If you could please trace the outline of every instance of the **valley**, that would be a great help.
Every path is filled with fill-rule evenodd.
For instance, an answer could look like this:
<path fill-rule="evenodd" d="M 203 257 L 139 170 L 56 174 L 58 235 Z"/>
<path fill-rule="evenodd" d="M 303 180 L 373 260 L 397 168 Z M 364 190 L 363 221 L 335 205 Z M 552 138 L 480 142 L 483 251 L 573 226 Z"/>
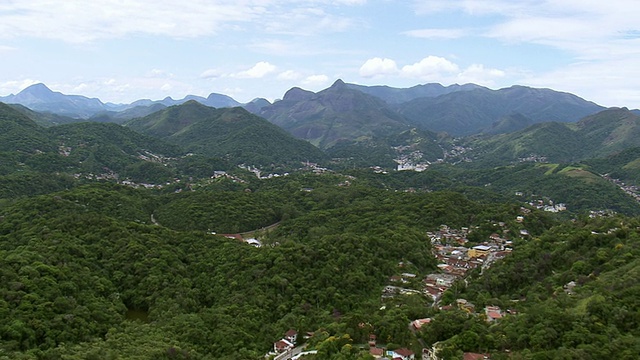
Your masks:
<path fill-rule="evenodd" d="M 115 105 L 75 95 L 63 95 L 38 84 L 2 101 L 30 99 L 31 103 L 0 104 L 0 314 L 0 360 L 175 359 L 267 359 L 366 360 L 388 357 L 406 359 L 459 359 L 479 356 L 494 359 L 634 359 L 640 351 L 640 314 L 637 300 L 640 289 L 639 115 L 625 108 L 605 108 L 570 94 L 518 86 L 493 91 L 473 84 L 446 87 L 431 83 L 407 89 L 360 86 L 339 81 L 317 93 L 295 87 L 279 101 L 242 104 L 222 94 Z"/>

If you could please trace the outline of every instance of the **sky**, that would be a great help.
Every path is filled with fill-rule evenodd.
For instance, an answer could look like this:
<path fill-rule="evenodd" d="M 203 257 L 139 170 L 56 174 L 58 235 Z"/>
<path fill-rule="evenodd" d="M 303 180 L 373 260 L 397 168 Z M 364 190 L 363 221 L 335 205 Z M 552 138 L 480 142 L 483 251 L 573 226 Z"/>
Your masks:
<path fill-rule="evenodd" d="M 455 84 L 474 83 L 494 89 L 522 85 L 570 92 L 604 106 L 640 107 L 640 7 L 638 0 L 403 0 L 189 0 L 1 0 L 0 8 L 0 96 L 16 93 L 32 84 L 42 82 L 54 91 L 96 97 L 105 102 L 129 103 L 139 99 L 157 100 L 169 96 L 179 100 L 189 94 L 207 97 L 211 93 L 226 94 L 243 103 L 261 96 L 271 101 L 281 98 L 293 86 L 317 92 L 328 87 L 337 79 L 356 84 L 407 87 L 428 83 Z"/>

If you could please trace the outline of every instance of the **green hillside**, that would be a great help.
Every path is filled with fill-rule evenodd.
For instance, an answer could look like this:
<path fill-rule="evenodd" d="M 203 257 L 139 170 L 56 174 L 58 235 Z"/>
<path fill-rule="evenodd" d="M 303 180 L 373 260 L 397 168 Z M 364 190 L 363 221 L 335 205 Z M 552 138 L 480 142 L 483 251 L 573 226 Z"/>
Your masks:
<path fill-rule="evenodd" d="M 325 151 L 334 161 L 336 167 L 346 168 L 378 166 L 394 170 L 398 164 L 395 159 L 411 155 L 419 162 L 432 162 L 444 157 L 443 147 L 436 134 L 414 128 L 382 137 L 375 137 L 371 139 L 361 139 L 353 141 L 341 140 Z"/>
<path fill-rule="evenodd" d="M 612 178 L 619 179 L 625 182 L 631 183 L 635 185 L 640 185 L 640 147 L 632 147 L 603 158 L 589 159 L 583 161 L 583 163 L 589 166 L 594 171 L 600 174 L 609 174 Z"/>
<path fill-rule="evenodd" d="M 164 139 L 180 146 L 187 151 L 208 156 L 222 157 L 236 163 L 245 163 L 255 165 L 262 165 L 290 163 L 305 161 L 322 162 L 326 156 L 318 149 L 304 141 L 295 139 L 283 130 L 261 118 L 252 114 L 241 108 L 232 108 L 216 109 L 204 106 L 193 100 L 182 105 L 174 106 L 139 119 L 135 119 L 127 123 L 128 127 L 139 132 Z"/>
<path fill-rule="evenodd" d="M 468 139 L 466 144 L 474 149 L 472 155 L 478 166 L 485 166 L 489 164 L 501 164 L 532 159 L 538 161 L 561 162 L 570 162 L 596 158 L 602 158 L 629 148 L 640 146 L 640 117 L 625 109 L 612 108 L 587 117 L 573 124 L 549 122 L 536 124 L 518 132 L 492 136 L 474 137 Z"/>
<path fill-rule="evenodd" d="M 444 340 L 439 346 L 452 358 L 463 351 L 490 352 L 492 359 L 596 359 L 600 358 L 635 359 L 640 349 L 640 317 L 637 298 L 640 275 L 639 249 L 640 239 L 635 229 L 640 224 L 637 219 L 614 218 L 585 219 L 555 227 L 541 236 L 521 245 L 517 251 L 473 280 L 458 296 L 474 303 L 476 308 L 491 305 L 514 310 L 518 315 L 507 315 L 496 324 L 489 324 L 485 321 L 477 322 L 474 329 L 465 328 L 462 322 L 455 326 L 461 331 L 446 340 L 434 330 L 454 319 L 454 314 L 443 314 L 423 336 L 427 343 Z M 472 319 L 462 316 L 468 323 Z"/>
<path fill-rule="evenodd" d="M 9 105 L 16 110 L 22 113 L 41 126 L 47 127 L 71 123 L 80 122 L 85 120 L 59 115 L 54 113 L 40 112 L 34 111 L 22 105 L 16 104 Z"/>
<path fill-rule="evenodd" d="M 45 129 L 37 124 L 27 116 L 8 105 L 0 102 L 0 151 L 5 152 L 17 151 L 29 153 L 53 151 L 55 148 L 54 144 L 48 139 L 45 133 Z"/>
<path fill-rule="evenodd" d="M 553 121 L 560 122 L 575 122 L 585 116 L 601 111 L 602 107 L 571 94 L 559 92 L 548 89 L 539 89 L 520 86 L 515 86 L 507 88 L 494 90 L 483 88 L 478 88 L 468 91 L 458 91 L 433 98 L 427 97 L 420 98 L 401 104 L 397 107 L 398 111 L 418 127 L 437 132 L 443 131 L 455 136 L 463 136 L 477 134 L 490 129 L 492 125 L 503 117 L 513 113 L 519 113 L 530 119 L 535 123 Z"/>
<path fill-rule="evenodd" d="M 342 141 L 367 141 L 404 131 L 409 129 L 406 119 L 394 112 L 380 99 L 351 88 L 339 79 L 329 88 L 315 94 L 297 89 L 293 89 L 284 96 L 283 100 L 262 108 L 260 115 L 291 133 L 296 137 L 308 141 L 322 149 L 328 149 Z"/>

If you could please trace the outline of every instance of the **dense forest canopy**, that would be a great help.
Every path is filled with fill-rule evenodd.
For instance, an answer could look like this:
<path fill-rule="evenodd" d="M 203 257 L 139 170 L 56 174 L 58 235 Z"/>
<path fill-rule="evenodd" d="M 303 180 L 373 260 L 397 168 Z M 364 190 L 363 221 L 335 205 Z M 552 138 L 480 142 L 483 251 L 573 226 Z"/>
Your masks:
<path fill-rule="evenodd" d="M 288 332 L 297 332 L 296 344 L 309 352 L 304 359 L 371 359 L 376 350 L 421 355 L 424 348 L 443 359 L 460 359 L 466 351 L 499 359 L 635 359 L 640 352 L 639 267 L 640 202 L 627 182 L 638 174 L 637 148 L 631 147 L 603 158 L 567 162 L 523 161 L 487 166 L 460 160 L 467 151 L 454 140 L 410 129 L 392 138 L 342 143 L 326 153 L 296 141 L 269 154 L 251 152 L 241 161 L 228 151 L 274 146 L 285 134 L 242 110 L 195 109 L 242 130 L 244 121 L 268 130 L 268 142 L 260 143 L 260 134 L 246 130 L 243 147 L 222 141 L 202 152 L 202 131 L 224 127 L 221 122 L 201 123 L 169 142 L 115 124 L 77 123 L 44 128 L 11 107 L 0 106 L 0 252 L 0 359 L 263 359 Z M 411 152 L 403 161 L 424 161 L 425 168 L 395 171 L 399 148 Z M 200 142 L 188 152 L 182 142 L 194 138 Z M 297 147 L 304 150 L 302 157 L 291 156 Z"/>

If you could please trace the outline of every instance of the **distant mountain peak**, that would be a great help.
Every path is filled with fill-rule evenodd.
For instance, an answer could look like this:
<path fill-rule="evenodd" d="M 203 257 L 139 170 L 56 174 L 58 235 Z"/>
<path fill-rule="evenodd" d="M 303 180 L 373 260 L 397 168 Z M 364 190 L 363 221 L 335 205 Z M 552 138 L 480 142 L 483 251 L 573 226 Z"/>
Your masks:
<path fill-rule="evenodd" d="M 284 94 L 283 100 L 299 101 L 306 100 L 310 98 L 314 95 L 314 93 L 310 91 L 302 89 L 298 87 L 293 87 Z"/>
<path fill-rule="evenodd" d="M 37 83 L 29 86 L 21 91 L 20 93 L 28 93 L 40 95 L 55 93 L 50 89 L 44 84 L 42 83 Z"/>
<path fill-rule="evenodd" d="M 346 87 L 346 83 L 342 80 L 341 79 L 337 79 L 332 85 L 331 88 L 342 88 Z"/>

